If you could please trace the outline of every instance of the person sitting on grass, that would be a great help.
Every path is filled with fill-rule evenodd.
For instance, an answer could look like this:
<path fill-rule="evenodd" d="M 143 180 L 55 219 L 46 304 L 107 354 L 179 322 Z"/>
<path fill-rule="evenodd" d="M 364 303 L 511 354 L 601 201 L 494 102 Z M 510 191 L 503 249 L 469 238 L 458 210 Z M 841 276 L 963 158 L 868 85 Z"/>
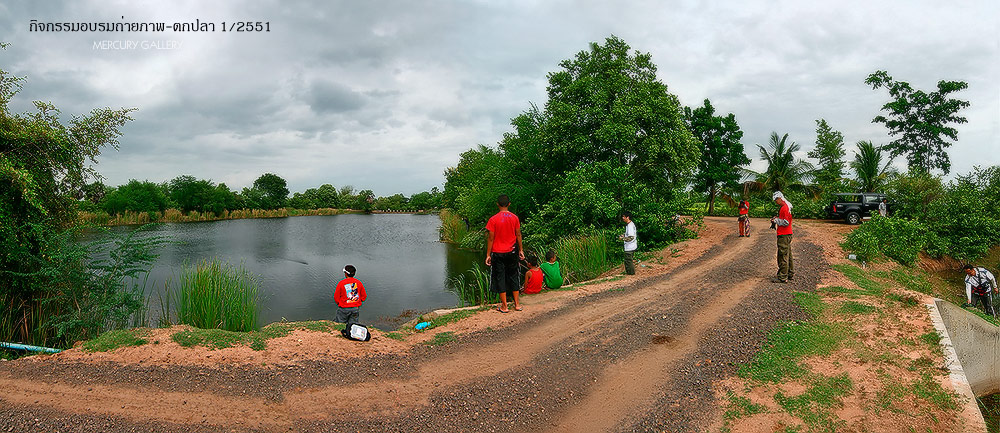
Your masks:
<path fill-rule="evenodd" d="M 362 282 L 354 277 L 357 271 L 355 266 L 349 264 L 344 267 L 343 271 L 345 276 L 337 285 L 333 294 L 333 298 L 338 306 L 336 317 L 336 322 L 343 323 L 346 325 L 346 329 L 350 329 L 351 324 L 358 323 L 360 306 L 366 298 L 366 292 Z"/>
<path fill-rule="evenodd" d="M 991 300 L 991 294 L 997 286 L 996 280 L 993 274 L 983 267 L 975 267 L 970 264 L 966 264 L 962 269 L 966 274 L 965 280 L 966 286 L 967 304 L 962 306 L 975 308 L 979 302 L 983 303 L 985 314 L 996 317 L 995 313 Z"/>
<path fill-rule="evenodd" d="M 542 263 L 540 267 L 544 277 L 544 286 L 548 289 L 556 289 L 561 287 L 564 281 L 561 274 L 559 262 L 557 260 L 557 255 L 555 251 L 551 249 L 549 249 L 546 254 L 546 262 Z"/>
<path fill-rule="evenodd" d="M 526 272 L 524 286 L 522 290 L 524 294 L 536 294 L 541 292 L 543 283 L 543 273 L 539 267 L 538 258 L 534 256 L 527 256 L 526 261 L 529 268 Z"/>

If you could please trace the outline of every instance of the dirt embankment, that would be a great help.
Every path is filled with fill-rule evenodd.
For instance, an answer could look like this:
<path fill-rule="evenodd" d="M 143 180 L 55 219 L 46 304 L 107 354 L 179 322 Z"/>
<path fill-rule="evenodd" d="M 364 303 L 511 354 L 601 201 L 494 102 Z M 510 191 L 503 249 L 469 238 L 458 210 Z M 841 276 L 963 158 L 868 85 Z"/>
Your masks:
<path fill-rule="evenodd" d="M 73 350 L 57 355 L 0 363 L 0 431 L 162 432 L 295 431 L 313 432 L 342 431 L 566 432 L 703 431 L 720 417 L 715 386 L 760 349 L 765 334 L 780 321 L 806 318 L 791 296 L 792 291 L 810 291 L 830 278 L 827 243 L 836 235 L 823 227 L 801 225 L 794 243 L 796 278 L 790 285 L 769 283 L 775 269 L 775 241 L 763 220 L 755 222 L 756 233 L 750 238 L 737 238 L 734 219 L 708 217 L 701 238 L 673 246 L 640 266 L 638 275 L 524 298 L 524 311 L 503 314 L 490 310 L 399 342 L 376 332 L 372 342 L 356 344 L 333 334 L 299 331 L 269 342 L 267 350 L 182 348 L 173 343 L 163 329 L 151 338 L 159 343 L 92 355 Z M 455 341 L 433 346 L 425 344 L 441 331 L 455 334 Z"/>

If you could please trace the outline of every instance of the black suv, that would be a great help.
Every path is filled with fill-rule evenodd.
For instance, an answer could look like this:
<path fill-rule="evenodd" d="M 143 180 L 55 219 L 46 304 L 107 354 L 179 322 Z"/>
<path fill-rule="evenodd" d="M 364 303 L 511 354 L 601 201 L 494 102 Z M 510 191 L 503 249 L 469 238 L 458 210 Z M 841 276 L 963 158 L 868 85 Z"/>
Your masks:
<path fill-rule="evenodd" d="M 826 209 L 828 216 L 834 219 L 843 219 L 850 224 L 857 224 L 861 222 L 863 218 L 869 218 L 873 214 L 878 213 L 879 205 L 888 196 L 880 193 L 841 193 L 839 194 L 834 194 L 835 198 Z M 892 204 L 887 201 L 887 211 L 892 211 Z"/>

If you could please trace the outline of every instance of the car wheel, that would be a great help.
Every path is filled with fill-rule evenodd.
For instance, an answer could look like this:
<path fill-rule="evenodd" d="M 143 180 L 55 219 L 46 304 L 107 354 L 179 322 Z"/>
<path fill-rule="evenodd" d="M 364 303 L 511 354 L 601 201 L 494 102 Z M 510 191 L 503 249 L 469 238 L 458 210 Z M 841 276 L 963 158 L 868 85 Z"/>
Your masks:
<path fill-rule="evenodd" d="M 861 220 L 859 214 L 854 212 L 853 212 L 846 214 L 845 221 L 849 224 L 850 224 L 854 225 L 859 224 Z"/>

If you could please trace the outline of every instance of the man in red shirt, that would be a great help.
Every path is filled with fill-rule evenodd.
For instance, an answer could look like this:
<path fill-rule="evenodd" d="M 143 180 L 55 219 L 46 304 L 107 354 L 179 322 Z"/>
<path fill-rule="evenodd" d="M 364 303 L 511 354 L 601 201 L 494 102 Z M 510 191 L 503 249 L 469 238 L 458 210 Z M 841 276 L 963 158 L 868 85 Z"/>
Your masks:
<path fill-rule="evenodd" d="M 790 244 L 792 239 L 792 216 L 791 212 L 792 206 L 790 202 L 786 199 L 780 191 L 775 191 L 772 197 L 774 201 L 779 207 L 779 211 L 777 216 L 771 219 L 772 225 L 776 227 L 777 241 L 777 251 L 778 273 L 771 281 L 777 283 L 785 283 L 793 278 L 794 273 L 792 256 Z"/>
<path fill-rule="evenodd" d="M 490 275 L 490 290 L 499 294 L 500 302 L 498 309 L 501 313 L 508 313 L 507 302 L 508 293 L 513 297 L 515 311 L 522 310 L 519 301 L 519 292 L 520 288 L 518 262 L 524 258 L 519 218 L 509 211 L 510 199 L 506 194 L 497 197 L 498 213 L 491 217 L 485 226 L 488 231 L 487 242 L 487 255 L 484 263 L 491 268 Z"/>
<path fill-rule="evenodd" d="M 360 306 L 366 299 L 366 292 L 364 287 L 360 280 L 354 278 L 357 271 L 355 266 L 348 264 L 343 269 L 345 278 L 338 283 L 334 291 L 333 297 L 338 307 L 336 315 L 336 321 L 345 324 L 349 330 L 351 325 L 358 322 Z"/>

